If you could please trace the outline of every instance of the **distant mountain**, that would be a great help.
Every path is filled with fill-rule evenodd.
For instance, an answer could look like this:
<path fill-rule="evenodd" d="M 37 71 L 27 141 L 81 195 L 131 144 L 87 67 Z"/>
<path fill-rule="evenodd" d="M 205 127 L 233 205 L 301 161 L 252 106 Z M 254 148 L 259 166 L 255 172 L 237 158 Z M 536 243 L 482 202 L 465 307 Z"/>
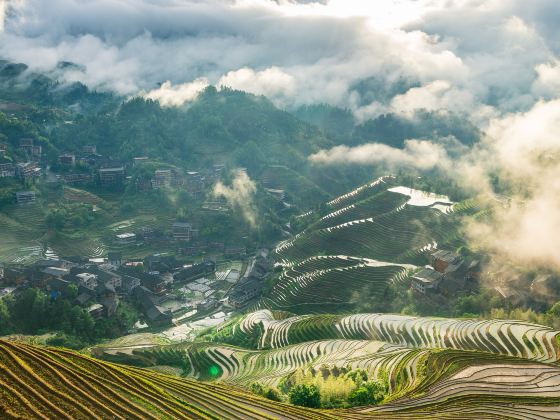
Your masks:
<path fill-rule="evenodd" d="M 13 102 L 38 107 L 56 107 L 69 108 L 84 113 L 97 112 L 101 106 L 105 106 L 110 103 L 116 105 L 117 97 L 109 93 L 92 92 L 83 84 L 78 82 L 70 83 L 64 83 L 57 80 L 50 75 L 38 73 L 30 71 L 27 65 L 20 63 L 12 63 L 5 60 L 0 60 L 0 101 Z M 65 68 L 75 66 L 74 64 L 62 62 L 58 67 Z"/>
<path fill-rule="evenodd" d="M 463 144 L 470 145 L 478 141 L 481 135 L 480 130 L 465 118 L 456 114 L 422 110 L 417 111 L 412 118 L 394 113 L 388 113 L 360 122 L 356 121 L 350 111 L 322 104 L 302 107 L 293 112 L 297 117 L 318 127 L 324 134 L 338 143 L 350 145 L 357 145 L 374 142 L 387 144 L 398 148 L 402 148 L 406 139 L 420 139 L 435 140 L 439 138 L 454 137 Z"/>

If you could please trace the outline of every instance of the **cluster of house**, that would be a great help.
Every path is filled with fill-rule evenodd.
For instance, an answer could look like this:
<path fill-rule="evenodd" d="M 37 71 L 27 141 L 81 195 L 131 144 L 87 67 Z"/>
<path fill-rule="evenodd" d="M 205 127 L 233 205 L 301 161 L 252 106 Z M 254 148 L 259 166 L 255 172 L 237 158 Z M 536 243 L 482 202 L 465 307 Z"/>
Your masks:
<path fill-rule="evenodd" d="M 16 159 L 8 159 L 8 155 L 9 147 L 7 143 L 0 143 L 0 178 L 15 178 L 23 182 L 33 181 L 41 176 L 42 172 L 41 163 L 43 159 L 43 149 L 41 145 L 35 144 L 34 140 L 30 138 L 21 138 L 19 142 Z M 36 196 L 34 191 L 18 191 L 15 197 L 18 204 L 25 204 L 35 202 Z"/>
<path fill-rule="evenodd" d="M 228 297 L 227 303 L 232 307 L 238 309 L 244 307 L 252 300 L 260 296 L 262 293 L 265 282 L 265 279 L 272 269 L 271 261 L 265 257 L 260 256 L 256 259 L 249 273 L 236 284 L 233 287 Z"/>
<path fill-rule="evenodd" d="M 101 186 L 112 187 L 124 184 L 126 177 L 126 165 L 122 162 L 117 162 L 98 153 L 96 145 L 85 145 L 78 151 L 67 151 L 57 156 L 57 165 L 63 171 L 57 178 L 67 184 L 71 185 L 88 184 L 97 181 Z M 214 166 L 201 172 L 189 171 L 183 175 L 176 169 L 160 169 L 156 170 L 152 179 L 136 181 L 138 189 L 155 189 L 167 186 L 176 187 L 183 187 L 194 195 L 200 195 L 206 187 L 215 183 L 219 178 L 224 168 L 223 164 Z M 17 150 L 20 163 L 16 163 L 7 158 L 9 147 L 8 143 L 0 143 L 0 177 L 17 177 L 23 180 L 39 177 L 46 163 L 42 147 L 32 138 L 21 138 Z M 133 159 L 133 166 L 149 160 L 145 157 L 138 157 Z"/>
<path fill-rule="evenodd" d="M 60 259 L 45 259 L 37 261 L 34 265 L 27 267 L 10 266 L 3 269 L 2 284 L 18 287 L 35 287 L 47 291 L 53 299 L 66 295 L 69 290 L 70 285 L 75 285 L 79 291 L 74 303 L 80 305 L 94 317 L 112 316 L 118 308 L 120 296 L 130 295 L 131 291 L 137 284 L 131 279 L 127 279 L 104 267 L 93 264 L 82 264 Z"/>
<path fill-rule="evenodd" d="M 17 148 L 19 161 L 14 161 L 7 158 L 9 147 L 5 142 L 0 145 L 0 178 L 6 178 L 10 177 L 25 181 L 35 179 L 41 175 L 41 162 L 43 158 L 42 146 L 35 144 L 34 139 L 30 138 L 21 138 L 19 141 L 19 147 Z"/>
<path fill-rule="evenodd" d="M 96 184 L 103 188 L 122 189 L 130 176 L 127 176 L 127 164 L 99 154 L 96 145 L 85 145 L 78 151 L 69 151 L 58 155 L 56 165 L 60 173 L 53 178 L 47 177 L 47 182 L 61 182 L 68 185 L 79 185 Z M 156 189 L 167 187 L 182 188 L 195 198 L 200 198 L 206 189 L 215 184 L 220 178 L 224 169 L 224 165 L 217 164 L 199 171 L 188 171 L 184 173 L 176 168 L 155 170 L 151 178 L 140 178 L 135 180 L 137 189 L 142 190 Z M 8 158 L 9 147 L 7 143 L 0 143 L 0 178 L 14 177 L 22 181 L 35 180 L 43 174 L 46 162 L 41 145 L 31 138 L 21 138 L 16 153 L 17 162 Z M 21 191 L 20 196 L 16 196 L 17 202 L 23 204 L 35 201 L 35 194 L 31 191 Z M 217 200 L 206 205 L 208 210 L 228 211 L 230 209 L 224 201 Z M 135 157 L 132 162 L 133 166 L 138 165 L 148 160 L 148 157 Z"/>
<path fill-rule="evenodd" d="M 419 271 L 413 275 L 411 285 L 413 289 L 422 294 L 440 293 L 448 296 L 465 289 L 473 279 L 477 279 L 480 273 L 480 265 L 478 261 L 474 260 L 468 261 L 455 253 L 447 250 L 439 250 L 431 254 L 431 267 L 426 267 Z"/>
<path fill-rule="evenodd" d="M 552 305 L 560 300 L 560 277 L 557 272 L 540 268 L 531 273 L 524 272 L 520 272 L 517 267 L 507 264 L 501 264 L 497 270 L 495 265 L 492 270 L 486 274 L 487 284 L 491 285 L 496 296 L 513 305 L 529 305 L 546 303 L 548 305 Z"/>
<path fill-rule="evenodd" d="M 123 187 L 126 177 L 125 164 L 103 156 L 97 152 L 97 147 L 94 145 L 84 145 L 80 151 L 65 152 L 59 155 L 57 161 L 59 169 L 62 169 L 62 174 L 56 176 L 58 179 L 69 185 L 81 185 L 90 184 L 96 182 L 103 187 Z"/>
<path fill-rule="evenodd" d="M 152 178 L 138 178 L 136 181 L 136 189 L 143 191 L 153 189 L 158 189 L 168 187 L 179 188 L 183 188 L 195 198 L 200 198 L 206 188 L 216 183 L 219 179 L 224 169 L 224 165 L 215 165 L 202 171 L 188 171 L 183 174 L 178 168 L 164 169 L 159 169 L 155 170 Z M 143 157 L 141 158 L 134 158 L 134 166 L 148 159 Z"/>
<path fill-rule="evenodd" d="M 171 285 L 176 282 L 188 282 L 201 277 L 213 274 L 215 270 L 215 263 L 210 261 L 184 266 L 172 256 L 164 255 L 150 255 L 142 261 L 130 262 L 123 262 L 121 254 L 117 252 L 109 252 L 108 258 L 97 261 L 82 261 L 78 259 L 43 259 L 30 266 L 5 266 L 0 269 L 0 288 L 4 294 L 29 287 L 36 287 L 46 291 L 55 299 L 66 294 L 70 285 L 75 285 L 79 291 L 74 303 L 80 305 L 94 317 L 112 316 L 116 311 L 122 298 L 135 302 L 151 325 L 166 325 L 172 322 L 172 312 L 160 305 L 165 299 Z"/>
<path fill-rule="evenodd" d="M 60 154 L 57 159 L 58 166 L 65 169 L 64 173 L 57 178 L 68 184 L 86 184 L 94 181 L 94 172 L 97 172 L 100 184 L 106 186 L 121 182 L 125 179 L 124 165 L 106 158 L 97 153 L 96 145 L 86 145 L 78 152 L 68 152 Z M 46 164 L 42 148 L 33 138 L 20 138 L 17 156 L 21 162 L 14 163 L 6 157 L 9 148 L 7 144 L 2 144 L 0 148 L 0 177 L 15 177 L 23 181 L 38 178 L 42 173 L 42 169 Z M 82 170 L 75 170 L 78 163 Z"/>
<path fill-rule="evenodd" d="M 171 310 L 162 305 L 166 300 L 169 289 L 172 284 L 180 284 L 192 282 L 202 277 L 212 275 L 215 271 L 216 266 L 214 262 L 209 260 L 189 265 L 184 265 L 176 260 L 173 256 L 168 255 L 154 254 L 143 259 L 143 272 L 139 274 L 142 284 L 134 290 L 134 294 L 136 301 L 141 308 L 148 322 L 153 325 L 167 325 L 172 322 L 173 314 Z M 122 269 L 126 271 L 126 264 Z"/>

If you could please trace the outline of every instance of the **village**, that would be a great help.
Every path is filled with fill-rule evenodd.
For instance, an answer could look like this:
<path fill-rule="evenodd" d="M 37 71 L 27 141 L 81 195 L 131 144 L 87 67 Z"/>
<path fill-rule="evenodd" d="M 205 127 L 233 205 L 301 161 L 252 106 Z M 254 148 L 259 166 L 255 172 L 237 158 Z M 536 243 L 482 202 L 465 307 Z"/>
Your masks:
<path fill-rule="evenodd" d="M 423 295 L 435 296 L 437 295 L 446 296 L 450 296 L 459 292 L 471 292 L 475 290 L 477 286 L 474 282 L 480 278 L 480 263 L 476 260 L 467 260 L 451 251 L 445 250 L 438 250 L 430 254 L 430 265 L 423 268 L 412 276 L 411 286 L 413 290 Z"/>
<path fill-rule="evenodd" d="M 48 158 L 40 142 L 32 138 L 21 138 L 17 147 L 13 148 L 7 143 L 0 143 L 0 178 L 10 178 L 20 181 L 25 186 L 32 185 L 39 180 L 43 180 L 48 184 L 60 184 L 70 186 L 95 186 L 102 189 L 117 191 L 124 189 L 125 185 L 132 182 L 138 191 L 144 191 L 168 187 L 181 187 L 195 198 L 200 198 L 206 188 L 214 184 L 220 177 L 225 166 L 217 164 L 199 171 L 183 171 L 175 167 L 156 169 L 150 174 L 142 174 L 133 178 L 128 172 L 150 161 L 148 157 L 135 157 L 129 162 L 118 161 L 98 153 L 96 145 L 85 145 L 78 151 L 67 152 L 59 154 L 56 159 Z M 16 193 L 14 198 L 19 205 L 35 201 L 36 193 L 32 190 L 22 190 Z M 159 166 L 171 166 L 163 164 Z"/>
<path fill-rule="evenodd" d="M 210 326 L 224 321 L 236 310 L 249 306 L 260 296 L 273 267 L 268 249 L 247 248 L 243 241 L 210 240 L 200 235 L 199 226 L 184 218 L 175 218 L 161 226 L 121 222 L 107 230 L 111 235 L 105 238 L 106 246 L 101 255 L 83 255 L 60 256 L 48 250 L 42 252 L 31 262 L 8 261 L 0 264 L 0 298 L 32 288 L 44 291 L 53 299 L 72 296 L 72 303 L 81 307 L 95 319 L 114 316 L 122 302 L 126 302 L 138 311 L 139 316 L 133 330 L 138 331 L 150 328 L 168 328 L 194 322 Z M 0 144 L 0 179 L 22 186 L 13 195 L 13 204 L 21 208 L 37 207 L 43 185 L 72 192 L 77 188 L 118 194 L 128 187 L 141 194 L 150 190 L 180 191 L 198 203 L 204 212 L 226 213 L 231 210 L 225 201 L 205 194 L 222 176 L 225 166 L 216 164 L 194 171 L 185 170 L 158 162 L 154 164 L 146 157 L 137 157 L 128 162 L 117 161 L 99 154 L 95 145 L 87 145 L 78 150 L 61 153 L 54 159 L 46 154 L 40 141 L 30 138 L 21 138 L 16 148 L 4 142 Z M 270 194 L 280 195 L 283 191 L 274 191 Z"/>
<path fill-rule="evenodd" d="M 95 319 L 114 316 L 121 302 L 126 302 L 136 308 L 140 316 L 130 333 L 150 328 L 160 330 L 194 322 L 196 327 L 206 327 L 216 325 L 228 319 L 234 311 L 247 307 L 260 296 L 273 267 L 268 250 L 262 249 L 252 256 L 218 261 L 210 260 L 189 264 L 184 264 L 171 255 L 154 254 L 139 260 L 125 260 L 119 252 L 110 252 L 107 257 L 94 259 L 76 258 L 42 259 L 29 266 L 7 265 L 0 266 L 0 298 L 13 293 L 19 293 L 28 288 L 36 288 L 45 292 L 53 300 L 63 297 L 74 296 L 72 303 L 81 307 Z"/>
<path fill-rule="evenodd" d="M 46 249 L 30 263 L 6 262 L 0 268 L 0 298 L 32 287 L 45 291 L 54 299 L 74 293 L 73 303 L 80 306 L 95 319 L 114 316 L 121 302 L 129 303 L 138 313 L 138 318 L 131 332 L 153 329 L 179 328 L 181 334 L 194 328 L 204 328 L 217 325 L 227 320 L 238 310 L 248 308 L 257 301 L 267 286 L 267 279 L 274 270 L 274 262 L 267 250 L 274 244 L 248 246 L 242 234 L 233 238 L 210 238 L 200 230 L 208 227 L 191 217 L 162 217 L 156 213 L 150 217 L 158 223 L 148 223 L 145 216 L 121 220 L 105 229 L 102 239 L 103 246 L 95 256 L 82 253 L 59 255 Z M 0 178 L 13 181 L 23 188 L 15 191 L 12 205 L 23 209 L 31 207 L 43 198 L 37 195 L 46 186 L 62 190 L 64 198 L 76 196 L 79 204 L 83 198 L 75 191 L 92 191 L 99 195 L 114 194 L 119 197 L 126 190 L 134 191 L 137 197 L 153 192 L 168 194 L 184 194 L 202 212 L 228 216 L 231 212 L 228 201 L 208 193 L 224 176 L 226 169 L 222 164 L 209 164 L 205 167 L 189 170 L 140 156 L 127 161 L 117 161 L 99 154 L 95 145 L 87 145 L 78 150 L 70 151 L 47 157 L 40 142 L 31 138 L 21 138 L 16 148 L 4 143 L 0 143 Z M 434 249 L 426 251 L 428 265 L 412 272 L 406 284 L 412 291 L 416 300 L 444 308 L 452 299 L 479 293 L 482 263 L 476 259 L 465 257 L 450 250 Z M 525 297 L 505 282 L 493 281 L 492 288 L 494 295 L 505 301 L 525 302 L 535 297 L 549 295 L 548 279 L 541 276 L 532 283 Z M 272 176 L 280 167 L 271 166 L 260 179 L 264 191 L 280 208 L 290 208 L 285 191 L 276 186 Z M 133 205 L 122 199 L 124 207 Z"/>

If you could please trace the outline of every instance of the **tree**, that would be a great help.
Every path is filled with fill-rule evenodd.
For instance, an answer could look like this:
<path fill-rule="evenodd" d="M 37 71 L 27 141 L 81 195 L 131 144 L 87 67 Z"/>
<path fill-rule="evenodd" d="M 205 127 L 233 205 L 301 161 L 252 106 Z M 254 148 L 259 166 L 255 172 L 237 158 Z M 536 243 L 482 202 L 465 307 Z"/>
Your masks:
<path fill-rule="evenodd" d="M 353 391 L 348 397 L 348 401 L 351 406 L 359 406 L 372 405 L 377 404 L 384 399 L 386 390 L 384 384 L 374 381 L 364 383 Z"/>
<path fill-rule="evenodd" d="M 548 313 L 553 316 L 556 317 L 560 317 L 560 301 L 558 301 L 549 309 Z"/>
<path fill-rule="evenodd" d="M 45 294 L 35 288 L 27 289 L 14 301 L 10 311 L 12 321 L 25 333 L 34 333 L 45 327 L 48 321 L 47 310 L 47 299 Z"/>
<path fill-rule="evenodd" d="M 63 228 L 67 217 L 67 212 L 63 209 L 51 209 L 47 214 L 45 218 L 45 224 L 51 229 L 58 230 Z"/>
<path fill-rule="evenodd" d="M 313 385 L 299 384 L 291 388 L 289 395 L 289 400 L 292 404 L 305 407 L 314 408 L 321 408 L 321 399 L 320 392 L 317 386 Z"/>
<path fill-rule="evenodd" d="M 91 340 L 93 337 L 93 330 L 95 326 L 95 322 L 91 315 L 87 312 L 82 309 L 77 317 L 74 321 L 74 327 L 77 334 L 84 336 Z"/>
<path fill-rule="evenodd" d="M 272 388 L 267 388 L 262 395 L 266 398 L 273 401 L 281 401 L 281 398 L 279 393 L 276 389 Z"/>
<path fill-rule="evenodd" d="M 70 300 L 73 300 L 78 296 L 79 290 L 77 285 L 72 283 L 73 284 L 68 285 L 68 286 L 66 290 L 66 298 Z"/>
<path fill-rule="evenodd" d="M 10 331 L 11 326 L 10 319 L 10 314 L 8 308 L 8 307 L 3 299 L 0 299 L 0 333 L 1 335 L 8 334 Z"/>

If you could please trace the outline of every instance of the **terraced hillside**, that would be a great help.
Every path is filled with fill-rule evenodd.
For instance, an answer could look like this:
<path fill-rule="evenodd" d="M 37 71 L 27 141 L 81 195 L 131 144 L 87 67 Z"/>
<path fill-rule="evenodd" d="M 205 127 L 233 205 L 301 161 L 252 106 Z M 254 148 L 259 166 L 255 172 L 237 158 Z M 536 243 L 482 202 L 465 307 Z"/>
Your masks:
<path fill-rule="evenodd" d="M 469 379 L 471 372 L 479 374 L 487 368 L 486 377 L 493 376 L 492 369 L 513 370 L 517 367 L 541 373 L 547 372 L 555 376 L 560 373 L 560 367 L 551 365 L 544 365 L 508 357 L 493 355 L 482 355 L 472 352 L 452 350 L 434 350 L 407 348 L 378 341 L 360 340 L 322 340 L 307 342 L 272 350 L 252 351 L 231 346 L 207 343 L 174 345 L 156 349 L 139 349 L 134 351 L 134 356 L 124 359 L 148 366 L 156 366 L 163 362 L 185 368 L 184 373 L 202 380 L 218 380 L 247 387 L 253 383 L 257 382 L 274 387 L 278 386 L 282 378 L 302 368 L 318 370 L 333 366 L 349 369 L 364 369 L 372 379 L 388 381 L 390 393 L 386 403 L 405 396 L 412 398 L 435 384 L 448 378 L 452 373 L 465 372 L 453 376 L 462 380 Z M 496 377 L 496 390 L 501 389 L 503 393 L 511 384 Z M 425 368 L 438 366 L 439 371 L 437 375 Z"/>
<path fill-rule="evenodd" d="M 214 377 L 222 377 L 221 381 L 208 383 L 165 375 L 141 368 L 104 362 L 64 349 L 38 347 L 0 340 L 0 418 L 139 418 L 232 419 L 276 419 L 451 418 L 517 418 L 558 418 L 560 402 L 560 368 L 556 365 L 531 362 L 522 359 L 452 350 L 442 351 L 408 349 L 373 341 L 333 340 L 306 343 L 281 349 L 256 352 L 217 344 L 194 344 L 192 348 L 176 346 L 172 352 L 190 352 L 192 365 L 203 370 L 207 364 Z M 310 410 L 264 399 L 237 387 L 255 379 L 274 384 L 279 376 L 299 366 L 323 365 L 340 363 L 362 368 L 389 381 L 392 392 L 381 405 L 342 410 Z M 144 361 L 151 355 L 144 353 Z"/>
<path fill-rule="evenodd" d="M 0 214 L 0 224 L 2 227 L 2 241 L 0 241 L 0 253 L 3 261 L 19 263 L 29 261 L 40 258 L 42 248 L 41 244 L 37 241 L 37 232 L 32 228 L 22 222 L 18 221 L 3 214 Z"/>
<path fill-rule="evenodd" d="M 416 206 L 401 205 L 387 212 L 369 217 L 358 219 L 344 219 L 335 225 L 306 232 L 294 241 L 281 244 L 276 251 L 284 264 L 290 264 L 317 255 L 345 255 L 375 259 L 385 261 L 408 263 L 417 263 L 419 254 L 429 246 L 433 244 L 449 244 L 458 240 L 456 230 L 457 222 L 455 218 L 436 209 Z M 399 193 L 382 192 L 382 196 L 389 194 L 396 194 L 398 199 Z"/>
<path fill-rule="evenodd" d="M 359 258 L 343 256 L 310 257 L 293 266 L 287 266 L 284 270 L 269 296 L 264 298 L 262 304 L 266 306 L 300 312 L 320 312 L 324 313 L 348 310 L 352 308 L 351 301 L 353 292 L 367 286 L 371 286 L 374 291 L 374 296 L 383 293 L 387 281 L 400 281 L 407 277 L 408 270 L 416 268 L 411 265 L 385 263 L 365 258 Z M 337 293 L 331 292 L 337 289 Z"/>
<path fill-rule="evenodd" d="M 459 230 L 463 216 L 476 210 L 476 203 L 470 201 L 454 204 L 447 197 L 399 186 L 397 177 L 384 176 L 326 203 L 327 213 L 292 238 L 280 243 L 275 250 L 276 259 L 283 269 L 279 279 L 270 292 L 255 308 L 264 308 L 301 313 L 322 313 L 347 312 L 353 310 L 353 296 L 363 294 L 366 290 L 370 299 L 381 299 L 389 283 L 399 284 L 408 278 L 409 273 L 428 263 L 428 254 L 436 248 L 457 248 L 464 244 Z"/>
<path fill-rule="evenodd" d="M 338 332 L 339 336 L 358 335 L 358 322 L 348 318 L 322 316 L 324 323 L 319 326 L 319 318 L 311 316 L 270 320 L 270 313 L 259 311 L 227 327 L 234 334 L 262 334 L 261 343 L 265 342 L 267 349 L 257 350 L 216 343 L 189 343 L 140 349 L 120 354 L 114 349 L 103 357 L 153 368 L 171 367 L 180 368 L 183 374 L 205 381 L 218 381 L 248 388 L 256 382 L 269 387 L 278 387 L 282 381 L 302 369 L 319 372 L 325 369 L 352 370 L 363 369 L 369 378 L 387 383 L 388 393 L 380 405 L 327 412 L 340 418 L 447 418 L 459 415 L 459 418 L 558 418 L 560 414 L 560 368 L 558 364 L 558 332 L 513 322 L 500 324 L 496 331 L 517 329 L 536 350 L 533 354 L 516 354 L 512 356 L 489 351 L 483 343 L 492 341 L 491 336 L 501 336 L 498 332 L 482 328 L 477 331 L 469 324 L 447 331 L 461 342 L 457 347 L 477 347 L 469 341 L 468 331 L 481 339 L 477 349 L 462 349 L 427 346 L 422 342 L 399 344 L 368 338 L 356 339 L 344 338 L 315 340 L 320 333 Z M 404 330 L 416 331 L 419 339 L 438 329 L 408 328 Z M 380 327 L 391 339 L 394 329 Z M 418 325 L 433 323 L 434 319 L 417 320 Z M 507 337 L 510 344 L 520 345 L 510 333 Z M 265 328 L 255 329 L 260 324 Z M 547 354 L 545 349 L 554 350 Z"/>
<path fill-rule="evenodd" d="M 360 314 L 345 316 L 304 315 L 287 317 L 283 314 L 279 317 L 266 309 L 247 315 L 231 327 L 232 334 L 240 336 L 259 334 L 259 348 L 280 348 L 287 345 L 318 339 L 357 339 L 378 340 L 406 347 L 421 348 L 437 348 L 475 351 L 551 363 L 560 361 L 560 332 L 544 326 L 513 320 L 478 320 L 417 317 L 388 314 Z"/>
<path fill-rule="evenodd" d="M 115 365 L 90 358 L 71 351 L 49 348 L 42 348 L 0 340 L 0 418 L 57 418 L 78 419 L 125 418 L 144 419 L 153 418 L 214 419 L 282 419 L 329 418 L 329 415 L 269 401 L 217 383 L 209 384 L 176 378 L 133 367 Z"/>
<path fill-rule="evenodd" d="M 0 263 L 31 263 L 45 256 L 47 250 L 58 256 L 73 256 L 77 255 L 93 258 L 105 255 L 110 251 L 119 251 L 129 258 L 142 257 L 154 251 L 154 246 L 119 245 L 115 240 L 116 234 L 145 229 L 164 230 L 169 228 L 175 219 L 156 202 L 148 197 L 135 197 L 135 215 L 123 215 L 118 210 L 120 195 L 110 193 L 100 194 L 104 197 L 77 188 L 65 187 L 56 198 L 47 198 L 47 189 L 36 203 L 22 206 L 13 205 L 5 206 L 0 213 L 0 225 L 3 229 L 0 244 Z M 85 204 L 95 207 L 94 218 L 86 225 L 74 226 L 71 222 L 63 228 L 54 229 L 46 224 L 46 217 L 54 202 L 70 205 Z M 158 251 L 166 251 L 157 246 Z"/>

